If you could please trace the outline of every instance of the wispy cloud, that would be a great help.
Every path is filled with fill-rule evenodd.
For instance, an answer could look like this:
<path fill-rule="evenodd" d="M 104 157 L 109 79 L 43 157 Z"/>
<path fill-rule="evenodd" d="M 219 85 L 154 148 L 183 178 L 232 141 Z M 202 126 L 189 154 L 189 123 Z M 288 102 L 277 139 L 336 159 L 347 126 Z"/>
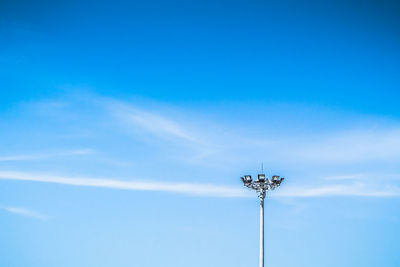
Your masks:
<path fill-rule="evenodd" d="M 300 187 L 283 188 L 274 194 L 274 196 L 279 197 L 306 197 L 347 196 L 372 197 L 400 197 L 400 188 L 395 186 L 390 185 L 382 187 L 376 186 L 368 185 L 364 183 L 353 183 L 355 184 L 343 185 L 324 185 L 320 186 Z"/>
<path fill-rule="evenodd" d="M 309 141 L 306 139 L 302 141 L 300 146 L 294 143 L 288 152 L 303 161 L 311 161 L 320 163 L 324 162 L 331 163 L 352 163 L 363 162 L 373 160 L 383 161 L 392 160 L 399 161 L 400 155 L 400 128 L 384 127 L 385 128 L 367 129 L 369 128 L 344 131 L 332 132 L 327 135 L 321 135 L 315 140 Z"/>
<path fill-rule="evenodd" d="M 2 209 L 11 213 L 20 215 L 33 218 L 42 220 L 46 220 L 47 218 L 48 217 L 44 215 L 35 211 L 26 208 L 18 207 L 10 207 L 6 206 L 8 207 L 0 207 Z"/>
<path fill-rule="evenodd" d="M 353 180 L 357 180 L 364 179 L 368 177 L 369 177 L 369 175 L 362 173 L 359 173 L 355 174 L 347 174 L 335 175 L 324 177 L 325 180 L 332 181 L 338 181 Z"/>
<path fill-rule="evenodd" d="M 196 142 L 200 141 L 196 137 L 196 135 L 181 124 L 167 116 L 146 110 L 140 109 L 131 105 L 128 105 L 120 102 L 112 101 L 112 104 L 107 105 L 111 108 L 112 113 L 127 124 L 133 128 L 137 130 L 144 131 L 148 133 L 161 138 L 170 139 L 177 139 L 183 141 Z"/>
<path fill-rule="evenodd" d="M 227 124 L 217 132 L 215 126 L 222 123 L 210 120 L 200 123 L 200 121 L 194 114 L 189 118 L 182 116 L 178 118 L 164 114 L 161 108 L 154 110 L 141 109 L 123 102 L 111 101 L 111 112 L 126 125 L 138 133 L 144 133 L 146 137 L 161 138 L 167 141 L 190 145 L 190 149 L 196 148 L 196 153 L 191 159 L 203 161 L 208 159 L 223 158 L 234 160 L 241 158 L 244 152 L 251 151 L 254 157 L 263 157 L 257 151 L 273 150 L 275 159 L 285 162 L 321 164 L 346 164 L 366 162 L 373 160 L 384 161 L 390 160 L 398 161 L 400 157 L 400 127 L 394 122 L 377 126 L 360 125 L 353 128 L 347 128 L 337 127 L 329 131 L 316 134 L 310 134 L 289 136 L 279 134 L 286 131 L 285 129 L 277 129 L 261 137 L 252 136 L 251 131 L 246 132 L 234 130 Z M 280 117 L 279 113 L 274 116 Z M 181 113 L 185 113 L 184 109 Z"/>
<path fill-rule="evenodd" d="M 50 158 L 67 156 L 86 155 L 92 154 L 95 152 L 91 149 L 75 149 L 77 150 L 73 150 L 54 152 L 45 153 L 29 154 L 10 155 L 4 156 L 0 156 L 0 161 L 21 161 L 34 160 L 38 160 Z"/>
<path fill-rule="evenodd" d="M 225 197 L 244 197 L 248 196 L 248 192 L 239 187 L 223 186 L 219 185 L 207 184 L 183 183 L 172 183 L 144 181 L 133 181 L 110 179 L 89 178 L 83 177 L 76 177 L 58 176 L 18 172 L 0 171 L 0 179 L 17 180 L 53 183 L 77 186 L 81 186 L 98 187 L 119 189 L 128 190 L 155 191 L 159 191 L 175 193 L 179 193 L 198 196 Z"/>
<path fill-rule="evenodd" d="M 184 179 L 189 183 L 169 183 L 153 181 L 130 181 L 123 179 L 104 179 L 85 177 L 58 176 L 16 172 L 0 172 L 0 179 L 24 180 L 84 186 L 103 187 L 130 190 L 164 191 L 193 195 L 239 197 L 247 196 L 248 191 L 230 186 L 194 183 L 200 179 L 232 172 L 238 173 L 261 162 L 271 167 L 304 177 L 310 177 L 315 182 L 313 186 L 301 188 L 290 188 L 289 184 L 271 195 L 278 196 L 309 197 L 318 196 L 398 196 L 398 165 L 400 157 L 400 126 L 395 122 L 374 123 L 374 125 L 358 123 L 356 127 L 351 124 L 333 126 L 326 130 L 312 122 L 308 122 L 311 128 L 303 132 L 285 131 L 292 126 L 285 122 L 281 126 L 269 131 L 261 122 L 259 127 L 235 127 L 230 118 L 217 120 L 212 114 L 198 115 L 169 107 L 156 104 L 145 106 L 104 98 L 96 102 L 96 95 L 89 101 L 69 104 L 58 116 L 78 118 L 94 135 L 102 133 L 95 151 L 102 151 L 102 155 L 112 154 L 117 158 L 122 157 L 129 162 L 150 162 L 154 167 L 161 163 L 164 171 L 171 171 L 171 178 L 176 169 L 197 172 L 191 177 L 182 177 L 184 172 L 178 173 L 180 181 Z M 0 156 L 0 161 L 13 161 L 34 160 L 65 156 L 92 154 L 91 149 L 80 149 L 60 152 Z M 385 180 L 386 187 L 371 187 L 376 177 L 370 173 L 379 173 L 383 171 L 395 174 Z M 149 165 L 136 163 L 135 170 L 120 168 L 118 177 L 136 170 L 139 176 L 146 172 Z M 268 125 L 268 116 L 279 117 L 283 115 L 273 109 L 261 121 Z M 124 149 L 115 150 L 103 145 L 111 141 Z M 90 109 L 91 117 L 87 117 L 80 110 Z M 82 165 L 77 164 L 73 172 L 78 172 Z M 106 174 L 111 172 L 105 166 L 101 165 Z M 100 126 L 96 119 L 102 117 Z M 126 134 L 125 129 L 136 134 Z M 70 143 L 71 147 L 77 147 L 76 143 Z M 96 157 L 96 161 L 101 162 L 102 158 Z M 157 176 L 164 175 L 156 170 Z M 248 118 L 242 117 L 241 123 Z M 43 170 L 48 166 L 37 168 Z M 60 129 L 66 126 L 61 124 Z M 196 168 L 200 165 L 202 169 Z"/>
<path fill-rule="evenodd" d="M 52 183 L 76 186 L 109 188 L 126 190 L 155 191 L 177 193 L 196 196 L 221 197 L 250 197 L 254 193 L 237 186 L 227 186 L 211 184 L 183 183 L 172 183 L 149 181 L 132 181 L 112 179 L 105 179 L 81 177 L 74 177 L 38 174 L 22 172 L 0 171 L 0 179 Z M 396 197 L 400 196 L 400 188 L 392 186 L 388 186 L 379 188 L 366 185 L 362 183 L 356 183 L 348 185 L 328 185 L 304 187 L 298 187 L 294 186 L 284 187 L 277 192 L 270 194 L 275 197 L 313 197 L 336 196 L 352 196 L 375 197 Z"/>
<path fill-rule="evenodd" d="M 215 127 L 211 127 L 211 122 L 209 121 L 203 125 L 195 115 L 187 117 L 188 110 L 176 110 L 172 113 L 175 115 L 167 114 L 161 107 L 150 109 L 146 109 L 140 108 L 134 105 L 114 100 L 108 100 L 105 105 L 113 118 L 115 118 L 124 128 L 140 137 L 144 140 L 148 141 L 153 144 L 157 144 L 159 148 L 167 147 L 171 145 L 179 145 L 179 151 L 186 152 L 184 157 L 179 157 L 182 161 L 190 163 L 197 163 L 206 161 L 209 158 L 218 153 L 225 144 L 216 141 L 218 136 L 215 132 Z M 210 128 L 214 128 L 214 131 L 210 131 Z M 181 117 L 176 115 L 181 113 Z M 173 152 L 170 156 L 174 156 Z"/>
<path fill-rule="evenodd" d="M 343 174 L 327 176 L 323 178 L 323 180 L 330 181 L 352 181 L 350 180 L 359 181 L 376 181 L 378 180 L 382 182 L 383 181 L 387 182 L 388 181 L 400 181 L 400 174 L 398 173 L 376 172 L 372 172 L 368 173 L 355 173 Z"/>

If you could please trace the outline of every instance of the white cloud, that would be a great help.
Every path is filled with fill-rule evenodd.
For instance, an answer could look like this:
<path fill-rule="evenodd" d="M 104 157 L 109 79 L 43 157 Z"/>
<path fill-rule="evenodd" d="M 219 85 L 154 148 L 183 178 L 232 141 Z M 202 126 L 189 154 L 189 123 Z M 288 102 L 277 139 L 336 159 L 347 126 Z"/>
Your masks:
<path fill-rule="evenodd" d="M 369 173 L 362 173 L 344 174 L 327 176 L 323 178 L 324 180 L 331 181 L 348 181 L 352 180 L 365 181 L 376 181 L 378 180 L 382 182 L 383 181 L 387 182 L 388 181 L 393 181 L 400 180 L 400 174 L 396 173 L 378 172 L 371 172 Z"/>
<path fill-rule="evenodd" d="M 259 124 L 268 126 L 268 122 L 271 117 L 282 118 L 283 126 L 275 128 L 272 132 L 269 128 L 264 128 L 260 136 L 260 127 L 239 123 L 245 127 L 232 126 L 232 118 L 226 118 L 230 122 L 213 120 L 213 114 L 205 114 L 197 115 L 189 110 L 176 109 L 153 103 L 141 109 L 136 105 L 116 100 L 103 98 L 97 112 L 102 113 L 105 109 L 111 118 L 130 131 L 161 148 L 171 145 L 180 144 L 180 149 L 187 150 L 184 157 L 176 157 L 181 160 L 190 163 L 209 164 L 213 162 L 232 164 L 237 164 L 238 161 L 243 162 L 243 154 L 248 160 L 282 162 L 286 164 L 295 163 L 314 165 L 315 164 L 350 164 L 374 160 L 383 161 L 399 161 L 400 155 L 400 128 L 397 122 L 383 122 L 376 119 L 364 124 L 361 118 L 349 118 L 357 121 L 344 127 L 339 125 L 331 127 L 329 131 L 321 131 L 321 127 L 312 122 L 313 114 L 302 114 L 302 120 L 310 124 L 310 129 L 299 133 L 290 131 L 291 125 L 283 121 L 293 121 L 296 115 L 289 118 L 274 109 L 268 110 Z M 266 150 L 275 152 L 266 154 Z M 171 158 L 175 155 L 171 150 Z M 243 117 L 242 122 L 249 118 Z M 359 125 L 354 128 L 349 125 Z M 288 136 L 288 132 L 295 133 Z M 315 133 L 316 129 L 320 133 Z"/>
<path fill-rule="evenodd" d="M 26 208 L 16 207 L 1 207 L 1 209 L 5 210 L 11 213 L 29 217 L 42 220 L 46 220 L 47 218 L 48 217 L 44 215 Z"/>
<path fill-rule="evenodd" d="M 222 147 L 227 142 L 220 142 L 216 141 L 222 137 L 215 133 L 215 127 L 211 126 L 211 122 L 203 123 L 196 117 L 188 118 L 186 110 L 172 112 L 175 116 L 163 112 L 163 108 L 159 107 L 151 109 L 144 109 L 118 101 L 112 100 L 108 100 L 105 105 L 109 111 L 112 117 L 118 121 L 122 127 L 135 134 L 143 140 L 156 145 L 161 149 L 167 147 L 170 149 L 170 145 L 179 145 L 175 151 L 184 152 L 178 158 L 183 162 L 192 164 L 205 163 L 209 159 L 220 152 Z M 178 154 L 170 151 L 171 158 Z M 175 114 L 182 114 L 179 117 Z M 210 131 L 212 127 L 214 130 Z"/>
<path fill-rule="evenodd" d="M 311 197 L 334 196 L 348 196 L 371 197 L 400 197 L 400 188 L 395 186 L 385 186 L 381 187 L 373 185 L 369 185 L 362 183 L 353 183 L 355 184 L 343 185 L 327 185 L 312 187 L 299 187 L 283 188 L 274 194 L 274 196 L 279 197 Z"/>
<path fill-rule="evenodd" d="M 166 116 L 121 103 L 121 102 L 111 101 L 113 103 L 108 105 L 115 116 L 117 116 L 120 120 L 124 121 L 127 125 L 137 130 L 138 128 L 142 131 L 149 133 L 155 136 L 168 139 L 171 138 L 183 141 L 198 142 L 198 141 L 194 133 L 190 131 L 181 124 L 174 120 Z"/>
<path fill-rule="evenodd" d="M 370 129 L 366 128 L 364 129 L 357 129 L 339 132 L 334 132 L 327 135 L 322 135 L 310 142 L 306 139 L 301 142 L 303 145 L 299 146 L 294 143 L 292 148 L 288 149 L 290 153 L 303 161 L 323 162 L 332 163 L 349 163 L 364 162 L 374 160 L 383 161 L 392 160 L 399 161 L 400 157 L 400 128 L 386 128 Z"/>
<path fill-rule="evenodd" d="M 0 179 L 17 180 L 40 182 L 54 183 L 78 186 L 82 186 L 99 187 L 129 190 L 154 191 L 159 191 L 201 196 L 224 197 L 244 197 L 248 196 L 248 192 L 242 188 L 238 187 L 223 186 L 210 184 L 180 183 L 176 183 L 133 181 L 120 180 L 79 177 L 74 177 L 58 176 L 18 172 L 0 171 Z"/>
<path fill-rule="evenodd" d="M 72 150 L 55 152 L 45 153 L 17 155 L 0 156 L 0 161 L 23 161 L 34 160 L 38 160 L 56 157 L 70 156 L 79 155 L 87 155 L 92 154 L 95 152 L 91 149 L 75 149 L 77 150 Z"/>
<path fill-rule="evenodd" d="M 245 123 L 246 128 L 224 121 L 200 120 L 202 116 L 213 119 L 213 114 L 198 116 L 192 113 L 190 117 L 185 114 L 185 110 L 172 110 L 158 105 L 150 105 L 143 108 L 110 99 L 97 101 L 95 97 L 87 103 L 83 102 L 78 105 L 71 104 L 71 109 L 62 112 L 76 112 L 75 116 L 95 135 L 101 130 L 104 135 L 102 140 L 106 143 L 110 141 L 126 146 L 136 156 L 140 155 L 140 161 L 151 161 L 154 166 L 161 162 L 166 170 L 171 170 L 165 165 L 196 172 L 197 180 L 212 174 L 224 175 L 226 170 L 239 172 L 263 162 L 279 171 L 308 177 L 312 176 L 311 181 L 324 183 L 322 185 L 300 188 L 291 188 L 287 186 L 271 194 L 275 196 L 309 197 L 318 196 L 399 196 L 395 174 L 400 172 L 397 164 L 400 160 L 400 127 L 394 122 L 385 122 L 380 125 L 378 120 L 373 126 L 357 123 L 358 127 L 334 125 L 327 130 L 322 130 L 320 125 L 309 121 L 310 129 L 304 132 L 285 131 L 292 126 L 282 118 L 284 127 L 268 130 L 268 118 L 274 115 L 278 118 L 283 115 L 271 110 L 260 124 L 261 129 Z M 249 192 L 235 187 L 193 183 L 194 177 L 186 177 L 190 183 L 176 183 L 152 182 L 44 175 L 32 173 L 10 172 L 2 171 L 0 179 L 25 180 L 66 184 L 80 186 L 91 186 L 133 190 L 163 191 L 195 195 L 236 197 L 247 196 Z M 16 161 L 41 159 L 63 156 L 92 154 L 93 150 L 83 149 L 63 152 L 6 156 L 0 157 L 0 161 Z M 385 176 L 385 183 L 388 187 L 366 186 L 373 183 L 377 176 L 370 173 L 379 173 L 383 170 L 393 174 L 390 179 Z M 153 146 L 146 146 L 134 135 L 128 135 L 127 139 L 121 139 L 121 125 L 150 141 Z M 90 118 L 85 117 L 80 110 L 86 103 L 92 112 Z M 119 153 L 104 145 L 102 155 L 110 153 Z M 128 156 L 126 160 L 130 163 L 138 158 Z M 101 118 L 102 122 L 100 129 L 95 118 Z M 120 174 L 131 173 L 130 169 L 125 172 L 121 170 Z M 137 169 L 139 173 L 145 173 L 145 169 Z M 352 172 L 338 175 L 339 171 Z M 244 123 L 247 117 L 242 117 L 240 122 Z M 196 169 L 196 164 L 206 168 Z M 148 165 L 136 164 L 137 168 Z M 99 142 L 98 151 L 102 148 Z M 145 152 L 141 158 L 141 150 Z M 348 182 L 363 182 L 352 184 Z M 112 155 L 118 157 L 122 155 Z"/>
<path fill-rule="evenodd" d="M 169 116 L 165 116 L 161 111 L 157 113 L 150 111 L 119 103 L 113 105 L 113 111 L 126 124 L 140 132 L 150 134 L 154 137 L 163 138 L 167 141 L 171 141 L 190 144 L 190 149 L 196 148 L 198 153 L 191 159 L 205 162 L 207 159 L 228 158 L 235 160 L 242 157 L 244 151 L 253 151 L 254 156 L 259 158 L 261 156 L 257 151 L 273 150 L 275 159 L 285 162 L 332 164 L 338 163 L 343 164 L 366 162 L 373 160 L 384 161 L 392 160 L 399 161 L 400 157 L 400 128 L 396 125 L 381 125 L 381 127 L 361 126 L 348 129 L 339 128 L 326 132 L 322 132 L 317 135 L 312 134 L 289 136 L 279 134 L 285 129 L 275 131 L 259 138 L 253 137 L 250 130 L 246 133 L 229 128 L 221 129 L 217 132 L 213 126 L 221 123 L 215 122 L 200 123 L 197 118 L 178 119 Z"/>
<path fill-rule="evenodd" d="M 325 180 L 329 180 L 333 181 L 338 180 L 354 180 L 365 179 L 366 177 L 370 177 L 367 175 L 362 173 L 359 173 L 355 174 L 347 174 L 335 175 L 324 177 Z"/>
<path fill-rule="evenodd" d="M 255 193 L 238 186 L 228 186 L 209 184 L 183 183 L 172 183 L 149 181 L 134 181 L 80 177 L 57 176 L 53 175 L 38 174 L 22 172 L 0 171 L 0 179 L 53 183 L 77 186 L 99 187 L 125 190 L 156 191 L 178 193 L 196 196 L 221 197 L 250 197 Z M 400 196 L 400 188 L 392 186 L 380 187 L 368 186 L 362 183 L 356 183 L 349 185 L 328 185 L 304 187 L 294 187 L 296 186 L 287 187 L 283 186 L 279 191 L 270 193 L 274 197 L 313 197 L 336 196 L 353 196 L 376 197 L 396 197 Z"/>

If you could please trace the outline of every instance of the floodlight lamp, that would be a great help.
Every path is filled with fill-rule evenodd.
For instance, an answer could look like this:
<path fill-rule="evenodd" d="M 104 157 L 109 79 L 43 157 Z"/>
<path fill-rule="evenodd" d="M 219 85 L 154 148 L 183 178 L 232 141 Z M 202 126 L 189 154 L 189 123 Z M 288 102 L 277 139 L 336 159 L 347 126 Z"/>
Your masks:
<path fill-rule="evenodd" d="M 246 181 L 247 182 L 249 183 L 253 181 L 252 180 L 251 175 L 245 175 L 244 178 Z"/>
<path fill-rule="evenodd" d="M 261 182 L 265 182 L 265 174 L 258 174 L 258 181 Z"/>
<path fill-rule="evenodd" d="M 272 175 L 272 181 L 274 182 L 278 181 L 279 177 L 279 176 L 274 175 L 273 177 Z"/>

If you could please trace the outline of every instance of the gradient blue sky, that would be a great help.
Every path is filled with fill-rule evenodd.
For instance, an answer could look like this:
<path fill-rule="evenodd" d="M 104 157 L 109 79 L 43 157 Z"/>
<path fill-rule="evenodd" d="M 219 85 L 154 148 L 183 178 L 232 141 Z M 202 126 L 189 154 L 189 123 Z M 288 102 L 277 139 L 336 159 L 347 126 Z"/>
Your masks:
<path fill-rule="evenodd" d="M 272 192 L 266 204 L 266 267 L 400 266 L 400 75 L 400 8 L 396 1 L 203 1 L 17 1 L 0 1 L 0 266 L 14 267 L 127 266 L 151 267 L 258 266 L 258 202 L 254 194 L 244 189 L 239 178 L 242 174 L 257 174 L 262 161 L 267 175 L 278 174 L 288 178 L 278 192 Z"/>

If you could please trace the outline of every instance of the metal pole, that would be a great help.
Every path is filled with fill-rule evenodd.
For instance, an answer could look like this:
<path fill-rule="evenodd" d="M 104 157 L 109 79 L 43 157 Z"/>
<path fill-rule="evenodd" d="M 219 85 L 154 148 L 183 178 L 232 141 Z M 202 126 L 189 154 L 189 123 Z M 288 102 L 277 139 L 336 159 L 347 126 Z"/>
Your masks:
<path fill-rule="evenodd" d="M 260 267 L 264 267 L 264 199 L 265 198 L 261 197 L 260 202 L 260 261 L 259 265 Z"/>

